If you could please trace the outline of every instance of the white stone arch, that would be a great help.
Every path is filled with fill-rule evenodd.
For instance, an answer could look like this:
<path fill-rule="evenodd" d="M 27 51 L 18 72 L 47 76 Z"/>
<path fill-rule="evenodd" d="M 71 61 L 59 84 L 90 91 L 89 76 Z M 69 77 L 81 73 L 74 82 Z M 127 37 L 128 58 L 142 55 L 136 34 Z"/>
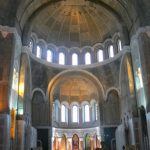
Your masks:
<path fill-rule="evenodd" d="M 75 105 L 79 107 L 80 109 L 80 105 L 79 102 L 74 101 L 70 103 L 70 109 Z"/>
<path fill-rule="evenodd" d="M 69 107 L 69 103 L 67 101 L 63 101 L 59 104 L 61 105 L 65 105 L 68 109 Z"/>
<path fill-rule="evenodd" d="M 99 87 L 98 91 L 99 89 L 102 93 L 102 96 L 104 100 L 106 96 L 105 95 L 104 89 L 100 81 L 91 73 L 90 73 L 87 71 L 79 69 L 69 69 L 71 70 L 66 70 L 58 74 L 49 82 L 47 91 L 46 96 L 49 100 L 49 97 L 51 101 L 52 99 L 52 92 L 54 91 L 54 87 L 58 82 L 61 77 L 67 74 L 74 73 L 74 72 L 77 73 L 81 73 L 83 75 L 87 75 L 88 80 L 89 79 L 93 79 L 93 80 L 96 85 L 98 89 Z"/>
<path fill-rule="evenodd" d="M 116 91 L 118 95 L 119 99 L 120 99 L 120 90 L 118 88 L 114 87 L 110 87 L 106 92 L 106 97 L 105 102 L 108 98 L 108 96 L 111 91 Z"/>
<path fill-rule="evenodd" d="M 40 92 L 42 95 L 45 103 L 46 100 L 46 97 L 44 91 L 43 90 L 39 88 L 36 88 L 32 90 L 31 96 L 31 100 L 32 100 L 35 92 Z"/>
<path fill-rule="evenodd" d="M 97 105 L 97 101 L 95 99 L 91 99 L 90 103 L 91 107 L 95 102 Z"/>
<path fill-rule="evenodd" d="M 69 69 L 71 70 L 66 70 L 58 74 L 49 82 L 46 95 L 46 99 L 50 101 L 50 111 L 52 111 L 52 107 L 53 95 L 55 88 L 58 83 L 64 76 L 74 74 L 79 74 L 85 77 L 89 80 L 91 81 L 92 79 L 92 82 L 95 86 L 98 92 L 98 97 L 102 97 L 102 99 L 105 99 L 105 96 L 104 89 L 100 81 L 91 73 L 90 73 L 87 71 L 79 69 Z"/>

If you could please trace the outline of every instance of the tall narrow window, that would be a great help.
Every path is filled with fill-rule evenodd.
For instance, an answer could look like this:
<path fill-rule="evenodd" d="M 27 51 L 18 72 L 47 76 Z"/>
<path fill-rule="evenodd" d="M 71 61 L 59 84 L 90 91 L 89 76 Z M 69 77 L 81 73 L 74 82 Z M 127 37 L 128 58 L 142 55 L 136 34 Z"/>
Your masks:
<path fill-rule="evenodd" d="M 108 50 L 109 52 L 109 56 L 110 58 L 114 57 L 114 50 L 112 45 L 110 45 Z"/>
<path fill-rule="evenodd" d="M 65 63 L 65 57 L 64 53 L 60 52 L 62 53 L 59 53 L 59 64 L 64 65 Z"/>
<path fill-rule="evenodd" d="M 47 60 L 48 62 L 52 62 L 52 52 L 53 51 L 49 50 L 47 52 Z"/>
<path fill-rule="evenodd" d="M 74 122 L 78 122 L 78 108 L 75 104 L 72 108 L 72 121 Z"/>
<path fill-rule="evenodd" d="M 78 65 L 78 56 L 75 52 L 73 55 L 72 53 L 72 65 Z"/>
<path fill-rule="evenodd" d="M 103 50 L 99 50 L 97 53 L 98 62 L 102 62 L 103 60 Z"/>
<path fill-rule="evenodd" d="M 85 64 L 88 64 L 86 65 L 91 64 L 91 56 L 89 52 L 88 51 L 85 55 Z"/>
<path fill-rule="evenodd" d="M 121 51 L 122 49 L 122 44 L 120 38 L 117 43 L 118 47 L 118 51 Z"/>
<path fill-rule="evenodd" d="M 98 105 L 99 104 L 95 103 L 95 120 L 98 120 Z"/>
<path fill-rule="evenodd" d="M 67 106 L 63 105 L 61 107 L 61 122 L 66 122 L 66 107 Z"/>
<path fill-rule="evenodd" d="M 84 118 L 85 120 L 83 121 L 88 122 L 90 121 L 90 114 L 89 105 L 85 105 L 84 108 Z"/>
<path fill-rule="evenodd" d="M 36 56 L 39 58 L 41 58 L 41 50 L 40 46 L 37 46 L 36 52 Z"/>

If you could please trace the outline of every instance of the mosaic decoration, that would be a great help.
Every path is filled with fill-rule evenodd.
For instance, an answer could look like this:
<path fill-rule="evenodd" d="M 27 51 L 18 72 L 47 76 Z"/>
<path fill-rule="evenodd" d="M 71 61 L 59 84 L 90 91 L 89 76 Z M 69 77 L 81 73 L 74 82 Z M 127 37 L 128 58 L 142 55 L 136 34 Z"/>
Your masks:
<path fill-rule="evenodd" d="M 74 134 L 72 140 L 72 150 L 79 150 L 79 139 L 78 135 Z"/>

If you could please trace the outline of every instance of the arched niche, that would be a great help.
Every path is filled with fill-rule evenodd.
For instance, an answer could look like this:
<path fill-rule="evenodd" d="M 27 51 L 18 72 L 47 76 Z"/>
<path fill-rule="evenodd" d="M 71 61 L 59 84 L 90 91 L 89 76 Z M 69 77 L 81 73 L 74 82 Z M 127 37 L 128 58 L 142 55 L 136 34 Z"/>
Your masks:
<path fill-rule="evenodd" d="M 74 134 L 72 138 L 72 150 L 79 150 L 79 138 L 77 134 Z"/>
<path fill-rule="evenodd" d="M 102 109 L 103 113 L 102 116 L 103 114 L 102 119 L 102 123 L 106 125 L 115 125 L 117 126 L 120 122 L 120 115 L 121 117 L 120 110 L 120 100 L 119 96 L 118 91 L 114 90 L 116 89 L 113 89 L 109 90 L 109 91 L 107 95 L 106 101 L 102 104 Z"/>
<path fill-rule="evenodd" d="M 46 103 L 43 95 L 43 91 L 42 93 L 41 90 L 34 90 L 34 92 L 32 98 L 32 124 L 33 126 L 37 126 L 46 125 L 48 121 L 48 116 L 46 115 L 48 115 Z"/>
<path fill-rule="evenodd" d="M 80 103 L 85 100 L 91 101 L 91 99 L 94 99 L 98 101 L 103 100 L 104 100 L 104 91 L 103 87 L 100 82 L 95 76 L 90 73 L 86 71 L 76 70 L 72 70 L 68 71 L 64 71 L 56 76 L 52 79 L 48 86 L 47 95 L 46 95 L 50 102 L 50 112 L 52 112 L 52 104 L 54 99 L 54 95 L 57 95 L 59 98 L 60 102 L 64 100 L 69 102 L 70 103 L 73 101 L 77 101 Z M 61 93 L 60 95 L 58 94 Z"/>

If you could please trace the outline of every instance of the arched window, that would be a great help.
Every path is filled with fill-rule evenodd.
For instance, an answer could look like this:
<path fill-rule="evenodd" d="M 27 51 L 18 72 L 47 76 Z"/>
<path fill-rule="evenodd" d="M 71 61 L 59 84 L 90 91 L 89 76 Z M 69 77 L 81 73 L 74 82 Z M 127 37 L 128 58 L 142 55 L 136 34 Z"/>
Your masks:
<path fill-rule="evenodd" d="M 47 60 L 48 62 L 52 62 L 52 51 L 51 50 L 47 50 Z"/>
<path fill-rule="evenodd" d="M 109 58 L 115 57 L 114 56 L 114 50 L 112 45 L 110 45 L 108 49 L 109 54 Z"/>
<path fill-rule="evenodd" d="M 67 122 L 67 109 L 65 105 L 62 105 L 61 108 L 61 122 Z"/>
<path fill-rule="evenodd" d="M 72 122 L 78 122 L 78 108 L 75 104 L 72 108 Z"/>
<path fill-rule="evenodd" d="M 31 52 L 32 52 L 33 48 L 33 41 L 34 40 L 30 39 L 29 44 L 28 46 Z"/>
<path fill-rule="evenodd" d="M 72 56 L 72 65 L 78 65 L 78 55 L 75 53 L 73 53 Z"/>
<path fill-rule="evenodd" d="M 122 44 L 120 39 L 117 41 L 118 51 L 121 51 L 122 49 Z"/>
<path fill-rule="evenodd" d="M 84 105 L 84 122 L 89 122 L 90 120 L 90 112 L 89 108 L 90 110 L 89 105 L 85 104 L 87 105 Z"/>
<path fill-rule="evenodd" d="M 64 53 L 60 52 L 62 53 L 59 53 L 59 64 L 64 65 L 65 63 L 65 57 Z"/>
<path fill-rule="evenodd" d="M 98 50 L 97 55 L 98 62 L 102 62 L 103 60 L 103 50 Z"/>
<path fill-rule="evenodd" d="M 42 52 L 40 46 L 37 46 L 36 52 L 36 56 L 39 58 L 41 58 L 41 54 Z"/>
<path fill-rule="evenodd" d="M 85 64 L 88 64 L 86 65 L 91 64 L 91 56 L 89 52 L 88 51 L 85 55 Z"/>

